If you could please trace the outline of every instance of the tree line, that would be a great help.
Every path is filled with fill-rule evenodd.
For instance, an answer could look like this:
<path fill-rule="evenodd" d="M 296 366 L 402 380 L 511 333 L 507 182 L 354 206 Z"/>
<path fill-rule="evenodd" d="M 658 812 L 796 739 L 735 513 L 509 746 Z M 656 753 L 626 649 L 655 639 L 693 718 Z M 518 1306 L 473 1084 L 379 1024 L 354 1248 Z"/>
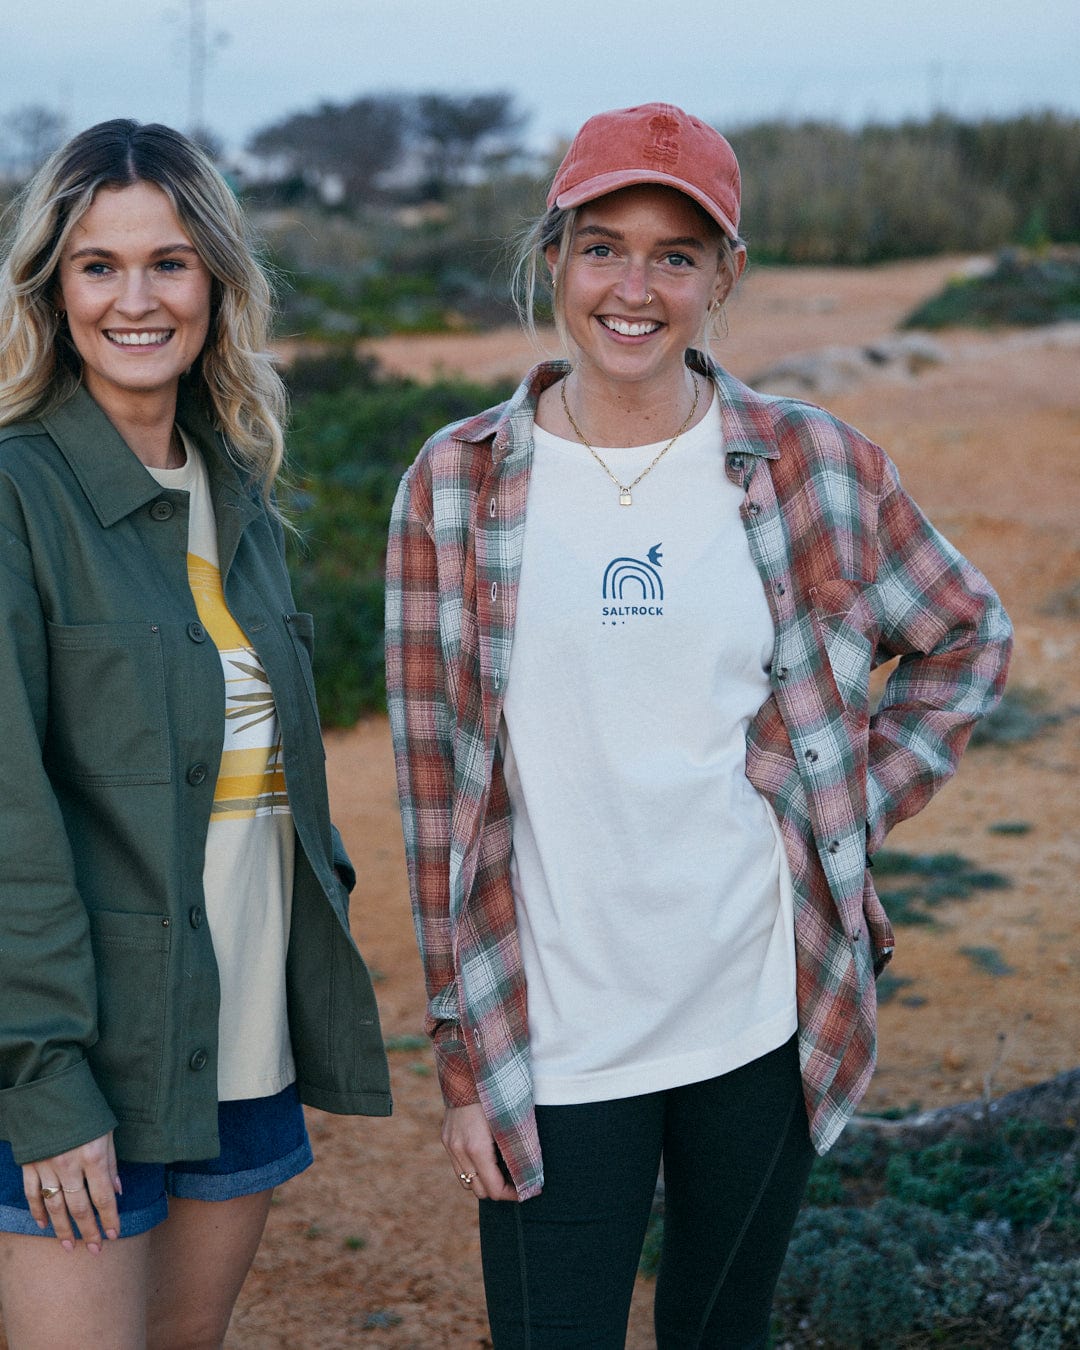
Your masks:
<path fill-rule="evenodd" d="M 824 121 L 771 121 L 726 128 L 744 169 L 744 230 L 753 256 L 761 261 L 857 264 L 950 251 L 981 251 L 1012 243 L 1080 242 L 1080 118 L 1045 110 L 1011 117 L 966 121 L 943 113 L 924 121 L 850 128 Z M 459 96 L 434 92 L 369 95 L 288 114 L 250 137 L 244 158 L 228 166 L 239 187 L 253 202 L 333 211 L 366 222 L 392 219 L 406 207 L 439 206 L 440 213 L 419 217 L 430 234 L 433 219 L 456 238 L 466 218 L 491 238 L 535 208 L 562 148 L 539 156 L 526 141 L 529 119 L 507 92 Z M 11 182 L 25 176 L 67 134 L 63 119 L 43 106 L 20 108 L 0 119 L 0 172 Z"/>

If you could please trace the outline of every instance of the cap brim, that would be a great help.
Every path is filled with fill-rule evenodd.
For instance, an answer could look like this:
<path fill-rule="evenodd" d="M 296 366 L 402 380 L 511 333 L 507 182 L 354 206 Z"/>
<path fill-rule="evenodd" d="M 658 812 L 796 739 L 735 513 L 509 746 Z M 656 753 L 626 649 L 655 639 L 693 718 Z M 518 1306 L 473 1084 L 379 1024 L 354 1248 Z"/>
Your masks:
<path fill-rule="evenodd" d="M 676 176 L 645 169 L 635 170 L 623 170 L 597 175 L 559 193 L 550 204 L 563 210 L 579 206 L 625 187 L 644 184 L 655 184 L 671 187 L 690 197 L 714 220 L 719 224 L 729 238 L 735 239 L 739 235 L 737 226 L 713 198 Z"/>

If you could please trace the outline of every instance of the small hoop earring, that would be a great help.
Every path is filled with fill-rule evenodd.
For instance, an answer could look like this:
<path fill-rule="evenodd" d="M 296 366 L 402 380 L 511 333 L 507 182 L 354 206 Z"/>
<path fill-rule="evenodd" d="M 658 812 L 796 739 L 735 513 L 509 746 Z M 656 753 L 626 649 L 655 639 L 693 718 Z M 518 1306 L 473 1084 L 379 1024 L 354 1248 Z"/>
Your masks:
<path fill-rule="evenodd" d="M 650 305 L 653 301 L 654 296 L 650 293 L 646 293 L 645 304 L 646 306 Z"/>

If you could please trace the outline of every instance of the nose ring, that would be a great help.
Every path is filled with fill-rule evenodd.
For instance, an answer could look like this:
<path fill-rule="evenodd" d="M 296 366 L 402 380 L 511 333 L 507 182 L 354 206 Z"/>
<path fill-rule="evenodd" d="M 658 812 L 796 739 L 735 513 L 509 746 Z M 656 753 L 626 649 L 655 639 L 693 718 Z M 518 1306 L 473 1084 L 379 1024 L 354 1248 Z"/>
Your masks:
<path fill-rule="evenodd" d="M 644 302 L 646 306 L 650 305 L 653 301 L 653 297 L 651 293 L 646 293 L 645 302 Z"/>

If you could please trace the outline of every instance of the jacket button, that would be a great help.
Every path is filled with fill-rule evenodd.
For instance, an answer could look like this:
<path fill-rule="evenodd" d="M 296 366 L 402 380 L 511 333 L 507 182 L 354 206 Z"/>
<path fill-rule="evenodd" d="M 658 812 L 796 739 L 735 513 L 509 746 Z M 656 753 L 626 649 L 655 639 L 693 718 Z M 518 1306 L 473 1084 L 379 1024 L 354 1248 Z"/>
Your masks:
<path fill-rule="evenodd" d="M 189 1060 L 189 1067 L 194 1071 L 198 1072 L 205 1068 L 208 1062 L 208 1056 L 205 1050 L 201 1050 L 194 1051 Z"/>
<path fill-rule="evenodd" d="M 190 639 L 196 643 L 203 643 L 206 639 L 206 631 L 200 622 L 191 622 L 187 628 L 187 633 Z"/>
<path fill-rule="evenodd" d="M 199 762 L 192 765 L 188 770 L 186 776 L 188 783 L 194 786 L 202 785 L 206 780 L 208 775 L 208 767 L 205 763 Z"/>
<path fill-rule="evenodd" d="M 191 907 L 189 911 L 189 922 L 191 927 L 196 930 L 200 928 L 203 918 L 203 909 L 197 905 Z"/>
<path fill-rule="evenodd" d="M 150 509 L 150 514 L 153 519 L 157 521 L 167 521 L 173 516 L 175 508 L 171 502 L 163 499 L 159 499 L 153 503 Z"/>

